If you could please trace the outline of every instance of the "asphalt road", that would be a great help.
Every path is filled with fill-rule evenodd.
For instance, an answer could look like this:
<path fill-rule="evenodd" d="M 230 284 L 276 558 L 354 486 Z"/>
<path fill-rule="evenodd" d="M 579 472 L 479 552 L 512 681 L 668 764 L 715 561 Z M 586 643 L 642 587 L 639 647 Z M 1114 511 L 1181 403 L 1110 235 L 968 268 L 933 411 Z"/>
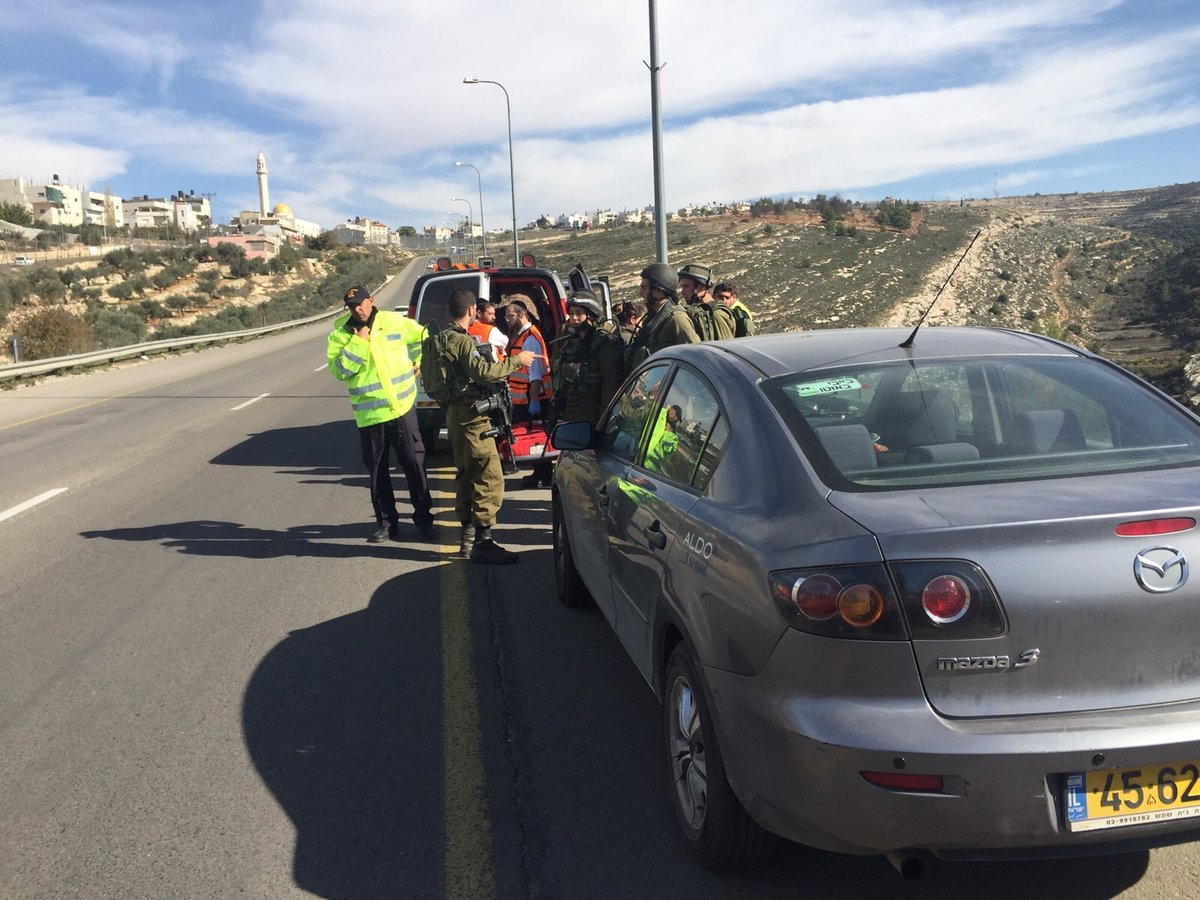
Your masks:
<path fill-rule="evenodd" d="M 689 862 L 668 806 L 656 703 L 597 611 L 566 611 L 554 600 L 547 491 L 521 491 L 511 478 L 498 539 L 523 553 L 520 565 L 490 569 L 452 560 L 449 458 L 429 460 L 438 498 L 439 543 L 365 544 L 374 523 L 345 392 L 322 366 L 326 327 L 312 327 L 258 340 L 0 391 L 0 897 L 177 898 L 210 897 L 821 898 L 1046 896 L 1156 898 L 1200 895 L 1198 845 L 1107 858 L 998 864 L 932 864 L 921 881 L 906 882 L 881 858 L 857 859 L 787 845 L 769 867 L 753 875 L 717 878 Z"/>

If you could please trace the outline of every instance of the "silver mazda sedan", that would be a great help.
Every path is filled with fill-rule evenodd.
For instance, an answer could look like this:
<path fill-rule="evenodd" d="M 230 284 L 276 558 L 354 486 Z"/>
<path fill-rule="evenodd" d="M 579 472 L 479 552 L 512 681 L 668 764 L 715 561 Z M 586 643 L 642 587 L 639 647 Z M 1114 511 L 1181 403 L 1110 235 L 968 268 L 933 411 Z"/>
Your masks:
<path fill-rule="evenodd" d="M 1189 580 L 1189 559 L 1200 559 L 1200 419 L 1165 395 L 1097 356 L 1046 337 L 1004 330 L 928 326 L 906 347 L 906 330 L 860 329 L 781 334 L 672 348 L 654 355 L 630 376 L 598 424 L 561 423 L 554 441 L 564 451 L 552 485 L 557 594 L 566 605 L 597 604 L 663 706 L 665 764 L 677 819 L 697 856 L 713 869 L 749 866 L 767 857 L 778 836 L 832 851 L 887 855 L 905 874 L 916 874 L 924 856 L 975 859 L 1110 852 L 1197 839 L 1200 829 L 1200 585 Z"/>

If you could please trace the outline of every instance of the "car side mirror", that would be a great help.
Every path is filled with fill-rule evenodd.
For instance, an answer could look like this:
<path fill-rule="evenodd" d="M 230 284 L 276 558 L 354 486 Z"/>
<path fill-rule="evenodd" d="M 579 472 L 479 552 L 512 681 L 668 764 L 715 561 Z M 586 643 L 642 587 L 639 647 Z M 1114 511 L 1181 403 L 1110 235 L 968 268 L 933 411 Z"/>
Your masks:
<path fill-rule="evenodd" d="M 552 445 L 559 450 L 583 450 L 590 447 L 595 433 L 592 424 L 586 421 L 571 421 L 559 423 L 552 432 Z"/>

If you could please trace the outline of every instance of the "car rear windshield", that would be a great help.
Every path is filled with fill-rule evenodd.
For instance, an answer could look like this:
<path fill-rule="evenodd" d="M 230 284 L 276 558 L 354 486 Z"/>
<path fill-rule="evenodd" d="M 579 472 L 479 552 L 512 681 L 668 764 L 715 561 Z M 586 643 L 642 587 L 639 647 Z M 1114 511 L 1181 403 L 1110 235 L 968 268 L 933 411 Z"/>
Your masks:
<path fill-rule="evenodd" d="M 1185 412 L 1124 372 L 1092 358 L 1024 356 L 839 368 L 775 378 L 762 385 L 824 482 L 839 489 L 882 490 L 942 485 L 1027 480 L 1200 465 L 1200 425 Z"/>

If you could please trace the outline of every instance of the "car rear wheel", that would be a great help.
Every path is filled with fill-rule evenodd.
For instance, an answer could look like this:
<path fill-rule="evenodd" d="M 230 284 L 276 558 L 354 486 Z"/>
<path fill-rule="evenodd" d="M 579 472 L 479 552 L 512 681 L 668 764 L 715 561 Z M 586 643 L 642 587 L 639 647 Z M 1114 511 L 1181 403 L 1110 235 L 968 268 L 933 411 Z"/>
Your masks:
<path fill-rule="evenodd" d="M 552 516 L 552 541 L 557 597 L 564 606 L 575 608 L 587 606 L 594 602 L 583 582 L 574 563 L 570 542 L 567 534 L 560 502 L 556 498 L 553 503 Z"/>
<path fill-rule="evenodd" d="M 718 872 L 755 867 L 766 861 L 775 850 L 779 838 L 761 828 L 743 809 L 727 780 L 717 737 L 695 666 L 685 645 L 681 643 L 673 651 L 668 661 L 663 709 L 665 739 L 671 783 L 671 798 L 676 817 L 689 843 L 689 848 L 703 865 Z"/>

